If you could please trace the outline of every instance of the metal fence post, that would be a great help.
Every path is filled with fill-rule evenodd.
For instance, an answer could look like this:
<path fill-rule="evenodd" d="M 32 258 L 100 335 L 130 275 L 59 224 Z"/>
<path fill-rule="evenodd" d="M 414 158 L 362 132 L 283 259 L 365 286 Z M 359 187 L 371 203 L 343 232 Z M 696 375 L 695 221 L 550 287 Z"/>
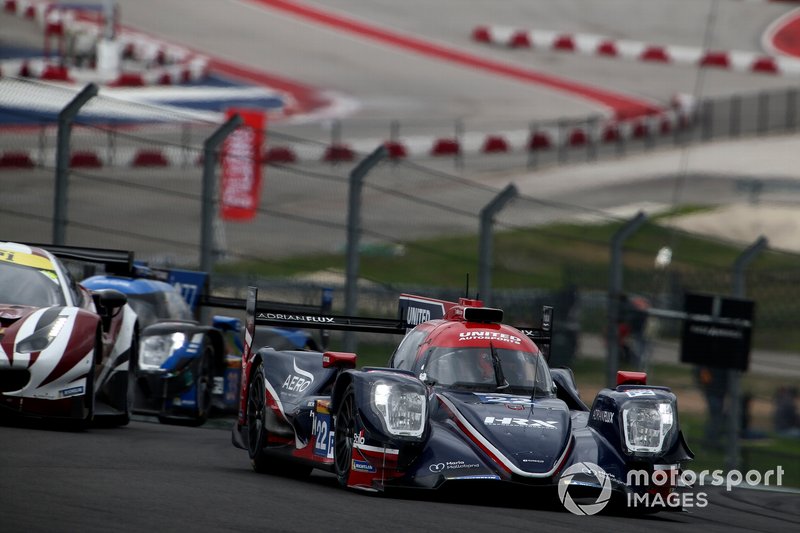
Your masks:
<path fill-rule="evenodd" d="M 357 285 L 359 274 L 359 253 L 361 229 L 361 200 L 364 178 L 376 165 L 387 157 L 388 153 L 386 146 L 382 144 L 364 159 L 351 171 L 348 199 L 348 210 L 346 256 L 345 307 L 345 314 L 349 316 L 355 315 L 357 311 Z M 357 345 L 356 339 L 351 332 L 346 332 L 344 336 L 344 350 L 354 352 Z"/>
<path fill-rule="evenodd" d="M 768 131 L 769 121 L 769 107 L 770 95 L 766 92 L 761 92 L 758 96 L 757 131 L 758 135 L 764 135 Z"/>
<path fill-rule="evenodd" d="M 708 141 L 712 139 L 713 135 L 713 126 L 714 104 L 713 100 L 708 99 L 701 102 L 700 108 L 701 110 L 700 116 L 701 124 L 700 123 L 701 131 L 701 141 Z"/>
<path fill-rule="evenodd" d="M 559 164 L 563 164 L 567 162 L 569 145 L 569 123 L 564 119 L 558 121 L 557 128 L 557 160 Z"/>
<path fill-rule="evenodd" d="M 70 143 L 72 123 L 81 108 L 92 98 L 98 94 L 98 85 L 91 83 L 82 89 L 58 114 L 57 138 L 54 207 L 54 215 L 52 233 L 52 240 L 54 245 L 65 245 L 66 226 L 68 223 L 67 216 L 70 150 Z"/>
<path fill-rule="evenodd" d="M 615 386 L 619 355 L 618 336 L 617 325 L 620 308 L 620 298 L 622 291 L 623 266 L 622 261 L 622 248 L 625 242 L 633 233 L 637 231 L 646 220 L 648 215 L 640 210 L 635 217 L 624 224 L 612 237 L 610 253 L 610 272 L 608 302 L 607 332 L 607 348 L 608 352 L 607 363 L 607 387 Z"/>
<path fill-rule="evenodd" d="M 201 244 L 200 265 L 201 271 L 210 272 L 213 267 L 213 221 L 216 209 L 215 201 L 216 197 L 216 160 L 217 150 L 227 136 L 242 124 L 242 118 L 236 113 L 210 135 L 204 142 L 203 149 L 202 205 L 201 212 Z"/>
<path fill-rule="evenodd" d="M 600 137 L 600 118 L 596 116 L 591 116 L 587 125 L 587 160 L 592 161 L 596 160 L 598 156 L 598 145 Z"/>
<path fill-rule="evenodd" d="M 479 265 L 479 296 L 487 305 L 491 305 L 491 289 L 493 242 L 493 225 L 495 215 L 505 207 L 512 199 L 518 195 L 518 191 L 515 185 L 509 184 L 486 205 L 480 211 Z"/>
<path fill-rule="evenodd" d="M 739 443 L 741 428 L 741 370 L 731 369 L 728 372 L 728 393 L 730 401 L 730 410 L 728 418 L 730 434 L 727 453 L 726 464 L 729 471 L 740 468 L 741 454 Z M 746 294 L 746 271 L 751 262 L 768 246 L 768 239 L 761 236 L 738 256 L 734 263 L 733 270 L 733 281 L 732 292 L 734 297 L 744 298 Z M 717 415 L 710 412 L 709 416 Z"/>
<path fill-rule="evenodd" d="M 738 138 L 741 133 L 741 126 L 742 100 L 740 95 L 733 95 L 730 99 L 729 133 L 729 137 L 734 138 Z"/>
<path fill-rule="evenodd" d="M 529 133 L 527 141 L 527 169 L 534 169 L 537 165 L 537 152 L 538 147 L 535 146 L 535 137 L 538 130 L 538 126 L 532 121 L 529 125 Z"/>
<path fill-rule="evenodd" d="M 786 131 L 795 131 L 797 123 L 796 119 L 797 109 L 797 101 L 798 91 L 794 88 L 790 88 L 786 94 Z"/>

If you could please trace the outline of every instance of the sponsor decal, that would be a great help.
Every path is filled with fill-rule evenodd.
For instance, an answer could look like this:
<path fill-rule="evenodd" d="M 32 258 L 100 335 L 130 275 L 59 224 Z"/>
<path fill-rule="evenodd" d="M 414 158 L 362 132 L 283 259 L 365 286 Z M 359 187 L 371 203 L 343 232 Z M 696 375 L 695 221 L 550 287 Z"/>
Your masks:
<path fill-rule="evenodd" d="M 212 395 L 222 395 L 225 390 L 225 378 L 222 376 L 216 376 L 213 378 Z"/>
<path fill-rule="evenodd" d="M 293 366 L 295 374 L 289 374 L 286 378 L 282 386 L 282 389 L 294 392 L 303 392 L 314 382 L 314 377 L 312 373 L 299 369 L 296 363 L 296 359 L 293 359 Z"/>
<path fill-rule="evenodd" d="M 591 416 L 592 420 L 598 421 L 606 423 L 613 423 L 615 413 L 610 411 L 600 410 L 594 410 Z"/>
<path fill-rule="evenodd" d="M 525 427 L 523 428 L 557 429 L 558 421 L 551 420 L 547 421 L 535 419 L 531 419 L 508 417 L 502 417 L 486 416 L 483 423 L 488 426 Z"/>
<path fill-rule="evenodd" d="M 196 400 L 192 397 L 186 396 L 188 397 L 175 397 L 172 402 L 172 406 L 184 407 L 188 407 L 196 405 Z"/>
<path fill-rule="evenodd" d="M 501 478 L 497 475 L 486 474 L 484 475 L 472 475 L 453 477 L 449 479 L 453 480 L 479 479 L 490 480 L 500 480 Z"/>
<path fill-rule="evenodd" d="M 48 258 L 32 254 L 4 250 L 0 250 L 0 261 L 12 262 L 18 264 L 31 267 L 39 270 L 52 272 L 54 269 L 53 265 Z"/>
<path fill-rule="evenodd" d="M 352 464 L 352 469 L 355 471 L 368 472 L 372 473 L 377 470 L 367 461 L 353 459 Z"/>
<path fill-rule="evenodd" d="M 282 320 L 300 322 L 329 323 L 334 323 L 334 317 L 330 317 L 306 315 L 281 314 L 279 313 L 259 313 L 257 319 Z"/>
<path fill-rule="evenodd" d="M 484 340 L 499 341 L 514 344 L 521 344 L 521 338 L 508 334 L 495 331 L 478 330 L 476 331 L 472 331 L 459 333 L 459 341 Z"/>
<path fill-rule="evenodd" d="M 431 464 L 429 467 L 429 471 L 436 473 L 440 473 L 446 470 L 452 470 L 469 469 L 480 468 L 481 465 L 477 463 L 467 463 L 461 459 L 456 461 L 449 461 Z"/>
<path fill-rule="evenodd" d="M 506 406 L 508 409 L 515 410 L 524 410 L 525 406 L 521 404 L 509 403 L 507 403 Z"/>
<path fill-rule="evenodd" d="M 534 404 L 532 398 L 494 395 L 475 394 L 483 404 L 493 404 L 502 403 L 508 406 L 512 405 L 527 406 Z"/>
<path fill-rule="evenodd" d="M 429 466 L 429 470 L 434 473 L 438 473 L 443 471 L 445 468 L 445 464 L 443 463 L 435 463 L 437 464 L 432 464 Z"/>
<path fill-rule="evenodd" d="M 353 438 L 353 442 L 355 446 L 361 446 L 365 445 L 365 438 L 363 434 L 363 430 L 362 430 L 358 433 L 354 433 Z"/>
<path fill-rule="evenodd" d="M 650 389 L 634 389 L 625 391 L 626 395 L 632 398 L 638 397 L 651 396 L 655 396 L 656 394 L 654 390 Z"/>
<path fill-rule="evenodd" d="M 424 309 L 409 307 L 407 310 L 406 318 L 406 322 L 409 324 L 417 325 L 431 320 L 431 313 L 429 309 Z"/>
<path fill-rule="evenodd" d="M 84 392 L 84 387 L 82 386 L 70 387 L 72 388 L 63 389 L 58 392 L 59 397 L 63 398 L 83 394 Z"/>
<path fill-rule="evenodd" d="M 432 320 L 443 318 L 447 309 L 455 304 L 442 301 L 401 295 L 399 302 L 399 316 L 404 318 L 409 329 L 422 323 Z"/>
<path fill-rule="evenodd" d="M 544 462 L 544 460 L 538 459 L 522 459 L 522 462 L 525 463 L 532 463 L 543 464 Z"/>

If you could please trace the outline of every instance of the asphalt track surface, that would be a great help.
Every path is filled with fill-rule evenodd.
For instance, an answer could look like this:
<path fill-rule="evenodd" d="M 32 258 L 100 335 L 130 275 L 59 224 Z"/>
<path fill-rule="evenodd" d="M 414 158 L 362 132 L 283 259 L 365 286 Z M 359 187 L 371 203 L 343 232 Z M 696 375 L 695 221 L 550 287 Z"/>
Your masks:
<path fill-rule="evenodd" d="M 693 93 L 699 70 L 690 68 L 637 64 L 562 54 L 487 47 L 471 40 L 472 29 L 479 24 L 498 24 L 572 32 L 589 32 L 659 43 L 698 46 L 703 43 L 711 1 L 673 0 L 666 2 L 619 0 L 608 2 L 513 0 L 500 2 L 448 0 L 372 1 L 349 0 L 288 2 L 281 0 L 174 0 L 168 3 L 155 0 L 120 1 L 123 23 L 254 72 L 276 73 L 305 87 L 334 92 L 352 99 L 359 107 L 350 117 L 353 136 L 363 137 L 380 126 L 385 136 L 389 120 L 400 119 L 404 131 L 433 130 L 440 123 L 451 129 L 453 119 L 465 120 L 465 127 L 485 131 L 526 128 L 529 121 L 614 112 L 602 94 L 651 105 L 663 105 L 678 92 Z M 784 5 L 758 2 L 719 1 L 709 40 L 714 48 L 759 51 L 762 36 L 768 25 L 789 9 Z M 709 70 L 703 74 L 703 96 L 718 96 L 787 86 L 787 79 Z M 326 125 L 317 123 L 295 130 L 309 136 Z M 502 75 L 500 68 L 527 72 L 529 76 Z M 585 91 L 567 90 L 559 83 L 580 85 Z"/>
<path fill-rule="evenodd" d="M 246 453 L 231 446 L 228 425 L 216 420 L 216 428 L 185 428 L 134 420 L 128 427 L 72 432 L 30 425 L 0 425 L 0 440 L 4 452 L 0 456 L 0 529 L 5 533 L 143 531 L 173 532 L 270 531 L 524 531 L 545 530 L 551 532 L 582 530 L 623 532 L 655 531 L 674 532 L 797 531 L 800 526 L 800 497 L 796 494 L 750 490 L 708 490 L 708 506 L 679 513 L 664 513 L 643 517 L 611 515 L 576 516 L 560 508 L 560 504 L 540 494 L 516 494 L 482 488 L 466 493 L 406 493 L 378 496 L 341 489 L 332 475 L 314 472 L 309 479 L 292 479 L 252 473 Z"/>

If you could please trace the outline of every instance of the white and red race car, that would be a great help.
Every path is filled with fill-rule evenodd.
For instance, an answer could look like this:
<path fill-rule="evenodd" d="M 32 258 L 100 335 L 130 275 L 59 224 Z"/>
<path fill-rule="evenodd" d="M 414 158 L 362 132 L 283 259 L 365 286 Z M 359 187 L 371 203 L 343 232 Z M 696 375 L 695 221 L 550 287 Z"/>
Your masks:
<path fill-rule="evenodd" d="M 77 427 L 85 427 L 94 421 L 106 425 L 123 425 L 129 423 L 133 397 L 133 374 L 129 369 L 138 352 L 137 317 L 122 293 L 112 290 L 89 291 L 79 284 L 60 259 L 103 264 L 108 269 L 130 269 L 133 256 L 127 252 L 60 246 L 45 246 L 0 242 L 0 416 L 18 416 L 72 420 Z"/>

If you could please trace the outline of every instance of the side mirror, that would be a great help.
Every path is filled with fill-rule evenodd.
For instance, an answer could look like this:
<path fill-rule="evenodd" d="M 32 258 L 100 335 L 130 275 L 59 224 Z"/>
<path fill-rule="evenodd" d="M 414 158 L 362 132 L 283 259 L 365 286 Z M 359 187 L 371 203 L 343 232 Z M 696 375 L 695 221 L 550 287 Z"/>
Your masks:
<path fill-rule="evenodd" d="M 107 309 L 115 309 L 124 306 L 127 302 L 127 296 L 122 292 L 112 289 L 103 289 L 92 292 L 92 295 L 95 305 Z"/>
<path fill-rule="evenodd" d="M 124 306 L 127 302 L 127 296 L 122 292 L 112 289 L 103 289 L 92 292 L 92 297 L 98 312 L 102 320 L 104 330 L 109 331 L 111 321 L 117 310 Z"/>
<path fill-rule="evenodd" d="M 333 367 L 342 369 L 349 368 L 355 368 L 357 357 L 355 353 L 326 351 L 323 355 L 323 368 L 329 368 Z"/>

